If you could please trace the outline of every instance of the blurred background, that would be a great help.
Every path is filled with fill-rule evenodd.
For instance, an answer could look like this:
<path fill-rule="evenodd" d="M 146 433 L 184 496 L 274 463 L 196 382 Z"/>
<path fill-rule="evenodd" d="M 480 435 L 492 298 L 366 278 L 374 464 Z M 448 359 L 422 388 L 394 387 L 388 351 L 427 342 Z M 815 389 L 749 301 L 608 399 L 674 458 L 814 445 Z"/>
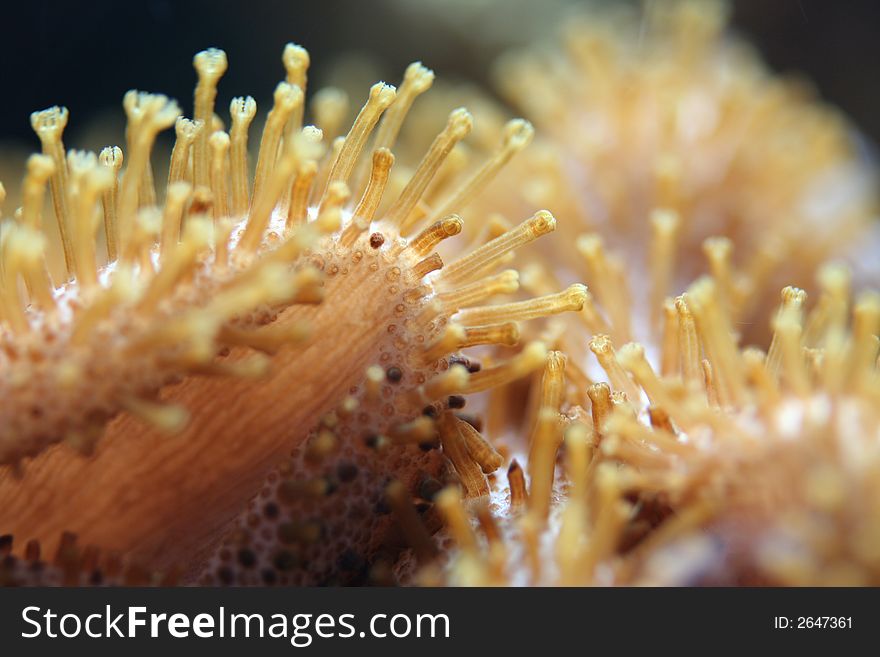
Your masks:
<path fill-rule="evenodd" d="M 123 126 L 122 95 L 131 88 L 165 93 L 180 100 L 183 111 L 190 115 L 194 72 L 191 65 L 193 53 L 212 45 L 224 48 L 231 65 L 221 84 L 217 107 L 224 108 L 233 96 L 249 94 L 266 100 L 283 74 L 280 57 L 284 43 L 294 40 L 311 52 L 310 88 L 331 82 L 342 60 L 362 68 L 362 74 L 386 78 L 396 84 L 406 64 L 419 58 L 443 77 L 486 83 L 491 62 L 507 47 L 549 37 L 576 3 L 571 0 L 337 0 L 306 2 L 273 0 L 176 2 L 168 0 L 65 2 L 46 0 L 9 6 L 4 13 L 0 78 L 4 95 L 0 110 L 0 147 L 6 159 L 23 160 L 24 153 L 38 145 L 29 125 L 29 112 L 56 104 L 67 105 L 72 115 L 65 141 L 68 147 L 97 148 L 105 144 L 91 142 L 96 131 L 120 135 Z M 736 0 L 732 3 L 734 27 L 756 44 L 774 70 L 802 74 L 813 80 L 824 98 L 845 110 L 874 145 L 880 140 L 880 101 L 875 64 L 880 61 L 880 3 L 876 0 Z"/>

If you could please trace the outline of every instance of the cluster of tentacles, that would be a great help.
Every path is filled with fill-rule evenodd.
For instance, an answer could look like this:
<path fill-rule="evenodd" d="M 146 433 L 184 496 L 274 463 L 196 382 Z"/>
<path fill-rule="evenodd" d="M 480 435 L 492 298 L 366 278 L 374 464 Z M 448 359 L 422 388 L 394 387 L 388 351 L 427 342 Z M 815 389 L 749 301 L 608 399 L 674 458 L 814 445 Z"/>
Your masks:
<path fill-rule="evenodd" d="M 248 127 L 257 110 L 252 98 L 232 100 L 230 132 L 214 128 L 214 97 L 227 60 L 219 49 L 198 53 L 194 119 L 183 118 L 173 100 L 130 91 L 124 103 L 128 117 L 126 166 L 121 173 L 122 149 L 110 146 L 99 155 L 64 150 L 61 138 L 68 113 L 57 107 L 32 115 L 44 152 L 29 159 L 21 211 L 3 224 L 3 313 L 0 454 L 4 467 L 0 524 L 15 535 L 37 539 L 44 549 L 70 551 L 70 531 L 82 542 L 128 556 L 151 570 L 178 569 L 198 581 L 307 583 L 338 577 L 363 577 L 363 565 L 395 551 L 385 497 L 390 482 L 407 500 L 446 475 L 439 451 L 470 465 L 470 450 L 494 450 L 458 416 L 464 397 L 506 383 L 541 367 L 547 348 L 536 340 L 512 357 L 481 369 L 479 362 L 450 356 L 468 346 L 519 343 L 518 322 L 580 308 L 587 293 L 581 284 L 535 299 L 500 305 L 482 304 L 519 289 L 516 271 L 493 272 L 513 251 L 556 228 L 555 218 L 543 210 L 510 230 L 483 233 L 446 265 L 434 247 L 461 232 L 462 220 L 455 212 L 531 139 L 531 125 L 515 120 L 506 127 L 497 154 L 456 180 L 438 175 L 450 150 L 471 130 L 472 117 L 457 108 L 420 162 L 395 167 L 391 148 L 411 103 L 432 83 L 433 74 L 418 63 L 409 67 L 400 88 L 376 84 L 347 134 L 322 149 L 322 131 L 347 113 L 340 95 L 323 93 L 313 107 L 314 125 L 302 126 L 307 53 L 292 44 L 283 53 L 288 78 L 279 84 L 264 127 L 252 185 L 247 166 Z M 174 125 L 177 133 L 162 204 L 158 204 L 150 153 L 158 131 Z M 42 229 L 43 199 L 49 186 L 66 262 L 61 274 L 52 276 Z M 81 577 L 94 576 L 95 562 L 85 549 Z M 437 214 L 426 203 L 437 197 L 446 209 Z M 104 244 L 99 256 L 97 234 L 103 224 Z"/>
<path fill-rule="evenodd" d="M 308 53 L 290 44 L 250 174 L 248 139 L 257 104 L 250 97 L 232 100 L 228 133 L 214 106 L 227 57 L 214 48 L 196 55 L 197 84 L 192 119 L 165 96 L 128 92 L 125 144 L 94 153 L 64 150 L 65 109 L 52 108 L 31 116 L 43 152 L 29 158 L 18 209 L 0 225 L 0 530 L 1 584 L 314 584 L 318 583 L 531 584 L 866 584 L 880 582 L 880 378 L 877 364 L 880 297 L 867 292 L 852 298 L 850 269 L 827 258 L 845 254 L 875 211 L 874 188 L 843 120 L 767 73 L 745 46 L 725 33 L 722 6 L 678 1 L 634 21 L 616 14 L 570 30 L 564 50 L 509 56 L 501 64 L 502 87 L 541 130 L 533 146 L 531 124 L 490 106 L 483 135 L 466 148 L 473 116 L 457 108 L 420 158 L 404 121 L 409 113 L 420 131 L 448 102 L 442 90 L 431 101 L 432 72 L 415 62 L 398 88 L 377 83 L 344 135 L 347 95 L 327 88 L 305 102 Z M 176 134 L 165 184 L 157 184 L 155 140 L 172 125 Z M 42 219 L 49 196 L 56 227 Z M 816 303 L 801 290 L 818 282 Z"/>

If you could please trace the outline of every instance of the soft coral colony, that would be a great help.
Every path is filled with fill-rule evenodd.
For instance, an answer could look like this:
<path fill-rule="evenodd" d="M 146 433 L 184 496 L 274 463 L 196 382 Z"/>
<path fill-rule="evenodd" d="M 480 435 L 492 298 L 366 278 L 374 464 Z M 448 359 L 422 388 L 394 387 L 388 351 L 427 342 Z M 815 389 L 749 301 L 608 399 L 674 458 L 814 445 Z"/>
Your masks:
<path fill-rule="evenodd" d="M 4 281 L 2 484 L 4 530 L 32 541 L 25 552 L 59 552 L 65 578 L 102 577 L 108 569 L 93 546 L 129 557 L 148 572 L 180 568 L 188 578 L 224 536 L 232 545 L 241 580 L 308 582 L 332 576 L 339 562 L 373 562 L 395 526 L 383 507 L 388 486 L 406 504 L 425 482 L 442 477 L 441 442 L 471 465 L 470 451 L 495 453 L 489 443 L 452 413 L 471 395 L 540 369 L 547 349 L 539 340 L 485 368 L 450 354 L 466 347 L 518 342 L 517 322 L 582 308 L 584 285 L 512 304 L 486 305 L 492 296 L 517 290 L 517 275 L 493 272 L 501 258 L 556 228 L 555 218 L 543 210 L 504 232 L 480 236 L 444 262 L 435 247 L 462 232 L 457 209 L 532 137 L 529 123 L 515 119 L 504 128 L 497 152 L 458 181 L 438 177 L 450 152 L 471 130 L 472 116 L 456 108 L 420 162 L 396 164 L 391 149 L 411 103 L 433 82 L 433 73 L 418 63 L 408 67 L 399 90 L 382 82 L 373 87 L 347 134 L 322 149 L 322 129 L 332 137 L 345 110 L 340 94 L 322 94 L 312 109 L 316 126 L 302 126 L 308 53 L 290 44 L 282 54 L 288 78 L 279 84 L 262 132 L 252 185 L 248 181 L 247 138 L 256 107 L 252 98 L 232 100 L 230 132 L 212 129 L 217 84 L 228 65 L 222 50 L 196 54 L 195 117 L 183 119 L 176 104 L 163 96 L 129 91 L 123 103 L 129 119 L 126 150 L 109 146 L 100 155 L 65 151 L 61 140 L 68 113 L 58 107 L 34 114 L 31 121 L 45 148 L 29 160 L 22 211 L 3 225 Z M 49 186 L 67 267 L 57 287 L 49 277 L 40 215 Z M 177 135 L 161 206 L 149 155 L 157 133 L 174 125 Z M 259 512 L 245 511 L 244 528 L 230 528 L 242 506 L 258 493 Z M 228 580 L 228 549 L 219 548 L 220 566 L 205 575 Z M 426 203 L 438 197 L 447 209 L 437 214 Z M 105 234 L 104 254 L 97 254 L 96 233 Z M 449 317 L 468 312 L 451 330 Z M 131 567 L 111 563 L 123 578 Z"/>
<path fill-rule="evenodd" d="M 724 31 L 723 6 L 678 1 L 635 17 L 615 14 L 568 31 L 563 48 L 504 58 L 500 85 L 540 129 L 534 145 L 531 124 L 521 118 L 497 124 L 494 152 L 462 147 L 474 121 L 465 109 L 454 109 L 422 158 L 407 158 L 405 118 L 444 104 L 430 99 L 433 73 L 418 63 L 408 67 L 399 88 L 375 84 L 346 134 L 339 130 L 348 111 L 345 94 L 328 88 L 304 102 L 309 55 L 292 44 L 282 54 L 287 78 L 276 87 L 250 177 L 248 138 L 257 107 L 251 97 L 232 100 L 228 133 L 214 110 L 218 86 L 228 62 L 219 49 L 196 54 L 197 83 L 191 120 L 164 96 L 128 92 L 126 144 L 93 154 L 64 149 L 65 109 L 53 108 L 31 116 L 43 150 L 28 160 L 19 209 L 2 222 L 0 284 L 0 519 L 3 583 L 135 583 L 308 584 L 319 583 L 590 584 L 697 583 L 868 584 L 880 581 L 880 467 L 877 362 L 880 298 L 871 292 L 852 297 L 849 269 L 825 260 L 845 253 L 869 225 L 875 194 L 845 121 L 796 86 L 768 74 L 747 47 Z M 165 185 L 157 183 L 150 154 L 159 131 L 173 127 L 176 135 Z M 62 267 L 50 262 L 43 215 L 53 214 L 61 237 Z M 815 304 L 802 288 L 819 283 Z"/>

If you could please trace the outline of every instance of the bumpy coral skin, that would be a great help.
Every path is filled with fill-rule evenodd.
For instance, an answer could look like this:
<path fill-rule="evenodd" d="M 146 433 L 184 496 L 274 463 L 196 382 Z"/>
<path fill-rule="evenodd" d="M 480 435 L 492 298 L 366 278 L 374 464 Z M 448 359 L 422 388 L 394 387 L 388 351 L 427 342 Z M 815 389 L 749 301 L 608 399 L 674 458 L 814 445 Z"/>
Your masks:
<path fill-rule="evenodd" d="M 93 457 L 70 462 L 70 449 L 60 448 L 27 466 L 22 481 L 9 480 L 7 525 L 18 525 L 17 535 L 48 537 L 60 531 L 57 521 L 95 544 L 157 559 L 205 540 L 195 528 L 220 509 L 234 510 L 262 478 L 262 474 L 300 440 L 303 423 L 329 412 L 377 357 L 375 344 L 379 326 L 372 332 L 357 329 L 362 325 L 373 326 L 376 316 L 342 318 L 326 304 L 298 313 L 295 319 L 284 313 L 273 323 L 274 328 L 305 320 L 324 334 L 304 348 L 286 347 L 272 358 L 272 372 L 262 380 L 189 379 L 173 386 L 163 394 L 163 401 L 179 404 L 190 410 L 189 425 L 173 438 L 149 428 L 131 416 L 122 416 L 109 426 Z M 386 327 L 396 318 L 393 311 L 401 296 L 389 294 L 381 272 L 372 272 L 368 261 L 360 263 L 347 275 L 325 283 L 325 298 L 344 307 L 351 303 L 350 293 L 362 294 L 389 314 L 383 321 Z M 22 513 L 36 490 L 53 508 L 52 515 Z M 324 359 L 335 365 L 322 382 L 304 381 L 304 373 Z M 197 475 L 184 478 L 166 464 L 171 459 L 194 464 Z M 284 399 L 284 404 L 254 404 L 252 400 Z M 128 472 L 122 489 L 118 488 L 119 472 Z M 223 358 L 223 362 L 235 361 L 242 356 L 237 352 Z M 192 507 L 168 504 L 175 499 L 188 501 Z M 381 256 L 370 253 L 373 266 Z M 138 513 L 127 511 L 134 502 Z M 203 531 L 217 531 L 211 525 Z"/>

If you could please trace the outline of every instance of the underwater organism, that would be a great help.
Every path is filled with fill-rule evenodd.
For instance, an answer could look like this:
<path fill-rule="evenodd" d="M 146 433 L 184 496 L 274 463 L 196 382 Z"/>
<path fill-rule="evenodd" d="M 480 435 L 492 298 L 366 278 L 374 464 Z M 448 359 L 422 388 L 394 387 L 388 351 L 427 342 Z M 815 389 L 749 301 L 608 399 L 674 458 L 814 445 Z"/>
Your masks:
<path fill-rule="evenodd" d="M 434 73 L 417 63 L 409 67 L 399 90 L 384 83 L 375 84 L 347 134 L 322 149 L 322 126 L 333 135 L 345 110 L 340 93 L 316 94 L 313 126 L 303 126 L 307 52 L 290 44 L 283 54 L 288 78 L 278 85 L 263 131 L 251 185 L 247 162 L 248 127 L 257 110 L 252 98 L 233 99 L 229 134 L 213 124 L 217 84 L 227 65 L 224 52 L 215 49 L 196 54 L 197 83 L 193 119 L 183 118 L 176 103 L 162 96 L 129 91 L 124 103 L 129 122 L 126 148 L 108 147 L 99 155 L 65 150 L 61 139 L 68 112 L 56 107 L 31 116 L 44 151 L 28 161 L 21 212 L 3 223 L 2 350 L 0 526 L 17 536 L 36 540 L 51 554 L 63 532 L 74 532 L 81 543 L 128 555 L 153 570 L 194 568 L 246 504 L 268 476 L 277 505 L 260 509 L 286 545 L 302 550 L 320 539 L 320 548 L 302 571 L 314 579 L 333 570 L 337 558 L 356 547 L 368 558 L 382 545 L 380 528 L 388 519 L 374 508 L 392 477 L 413 496 L 424 479 L 442 475 L 436 425 L 464 404 L 464 397 L 508 382 L 542 366 L 546 349 L 535 340 L 509 359 L 485 368 L 450 354 L 475 345 L 519 342 L 518 322 L 580 308 L 586 291 L 580 284 L 542 298 L 492 306 L 492 298 L 518 289 L 516 273 L 492 274 L 501 258 L 556 228 L 556 219 L 543 210 L 506 232 L 475 241 L 446 264 L 434 249 L 460 232 L 463 220 L 453 212 L 427 222 L 419 205 L 427 189 L 455 200 L 461 187 L 471 194 L 492 176 L 486 167 L 430 187 L 447 154 L 470 132 L 472 117 L 457 108 L 420 162 L 410 164 L 404 185 L 388 191 L 395 139 L 411 103 L 430 87 Z M 49 186 L 66 262 L 57 284 L 49 274 L 41 209 Z M 156 184 L 149 155 L 158 132 L 174 125 L 177 132 L 166 185 Z M 500 148 L 507 158 L 530 141 L 531 125 L 518 119 L 507 125 Z M 105 253 L 98 254 L 97 233 L 103 225 Z M 269 473 L 280 462 L 283 474 Z"/>
<path fill-rule="evenodd" d="M 822 102 L 807 80 L 771 73 L 751 45 L 725 27 L 729 8 L 724 2 L 648 2 L 638 11 L 629 2 L 599 7 L 567 22 L 558 40 L 552 45 L 513 49 L 498 60 L 494 75 L 502 94 L 536 126 L 538 138 L 528 155 L 511 164 L 498 188 L 512 193 L 486 196 L 476 206 L 482 211 L 511 215 L 532 202 L 568 220 L 547 244 L 570 269 L 579 266 L 576 250 L 557 246 L 587 232 L 599 234 L 608 245 L 639 262 L 649 263 L 647 250 L 657 241 L 648 237 L 659 230 L 669 233 L 667 246 L 679 261 L 675 273 L 654 268 L 631 273 L 629 279 L 648 275 L 650 284 L 631 284 L 632 291 L 658 318 L 664 297 L 705 271 L 702 249 L 707 237 L 722 236 L 732 244 L 731 263 L 741 269 L 732 290 L 742 302 L 737 318 L 750 339 L 767 340 L 767 325 L 758 318 L 775 307 L 778 290 L 787 285 L 812 286 L 815 270 L 830 258 L 849 258 L 856 269 L 860 268 L 851 251 L 872 230 L 877 211 L 874 173 L 866 160 L 858 134 L 841 111 Z M 675 221 L 654 217 L 657 211 L 672 211 Z"/>
<path fill-rule="evenodd" d="M 725 6 L 716 2 L 650 3 L 641 15 L 618 11 L 566 26 L 565 47 L 514 52 L 499 63 L 500 85 L 538 129 L 538 145 L 504 171 L 502 184 L 474 204 L 487 212 L 541 200 L 558 215 L 572 218 L 553 239 L 518 261 L 523 289 L 535 293 L 574 276 L 590 286 L 583 310 L 541 334 L 551 352 L 543 374 L 516 395 L 494 390 L 487 412 L 490 418 L 523 418 L 532 431 L 514 438 L 522 421 L 496 423 L 488 433 L 505 436 L 515 463 L 487 500 L 473 502 L 450 490 L 439 504 L 458 548 L 442 567 L 422 572 L 423 581 L 462 584 L 762 584 L 877 584 L 880 517 L 875 506 L 880 422 L 877 412 L 879 303 L 876 292 L 853 293 L 851 268 L 831 259 L 854 256 L 857 236 L 870 232 L 878 204 L 874 172 L 859 151 L 855 132 L 835 110 L 811 102 L 803 86 L 772 76 L 744 43 L 724 31 Z M 812 305 L 804 288 L 817 284 L 821 293 Z"/>
<path fill-rule="evenodd" d="M 787 286 L 772 320 L 773 336 L 768 350 L 737 344 L 721 283 L 709 276 L 701 277 L 667 305 L 659 355 L 653 359 L 645 346 L 634 341 L 615 347 L 606 335 L 593 336 L 589 343 L 607 383 L 588 373 L 587 385 L 563 396 L 563 375 L 573 363 L 552 350 L 537 389 L 538 410 L 527 448 L 528 487 L 515 461 L 508 473 L 507 486 L 496 486 L 488 500 L 466 503 L 456 489 L 447 490 L 441 506 L 458 547 L 443 571 L 424 574 L 457 584 L 632 585 L 876 585 L 880 578 L 880 510 L 876 502 L 880 475 L 878 343 L 880 294 L 865 291 L 852 302 L 848 270 L 830 264 L 819 271 L 820 298 L 808 312 L 805 291 Z M 479 532 L 466 520 L 470 506 Z"/>

